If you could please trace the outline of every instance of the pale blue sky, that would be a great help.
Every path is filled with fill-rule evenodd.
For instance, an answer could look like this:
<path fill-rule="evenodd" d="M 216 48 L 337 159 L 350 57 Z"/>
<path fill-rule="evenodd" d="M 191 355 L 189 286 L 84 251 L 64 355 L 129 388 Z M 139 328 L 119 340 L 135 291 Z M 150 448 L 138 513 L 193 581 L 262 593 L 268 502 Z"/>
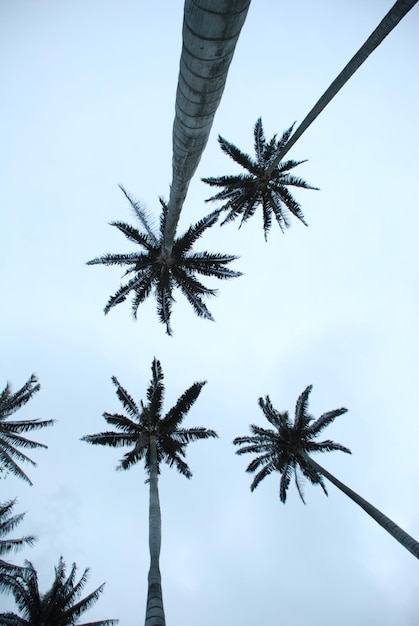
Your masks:
<path fill-rule="evenodd" d="M 89 590 L 107 580 L 104 594 L 85 619 L 119 618 L 121 626 L 141 624 L 144 619 L 148 562 L 148 492 L 140 465 L 125 474 L 113 471 L 123 451 L 89 447 L 78 438 L 105 429 L 102 412 L 120 410 L 110 378 L 114 374 L 138 401 L 145 396 L 153 356 L 160 358 L 165 373 L 167 409 L 194 380 L 209 381 L 184 424 L 216 429 L 221 439 L 190 445 L 187 458 L 194 475 L 190 482 L 164 467 L 160 483 L 163 526 L 161 565 L 167 623 L 173 626 L 228 624 L 348 625 L 415 626 L 419 610 L 417 564 L 412 556 L 331 485 L 327 499 L 319 489 L 306 485 L 306 507 L 292 488 L 285 507 L 278 499 L 279 476 L 268 477 L 252 495 L 244 469 L 250 459 L 234 457 L 233 437 L 247 434 L 249 422 L 265 424 L 256 399 L 268 393 L 276 409 L 293 411 L 297 397 L 309 383 L 314 385 L 309 406 L 314 415 L 345 405 L 349 411 L 331 426 L 327 436 L 351 448 L 353 455 L 326 454 L 317 460 L 419 539 L 417 421 L 418 329 L 417 196 L 419 91 L 417 77 L 419 9 L 415 7 L 344 88 L 289 153 L 290 158 L 309 159 L 297 172 L 322 191 L 295 191 L 310 228 L 295 220 L 284 236 L 274 224 L 266 244 L 259 213 L 239 231 L 236 223 L 208 231 L 195 249 L 239 254 L 233 268 L 245 272 L 243 277 L 217 285 L 220 295 L 208 304 L 217 322 L 198 320 L 180 294 L 173 313 L 174 338 L 166 337 L 151 300 L 140 308 L 137 322 L 132 321 L 129 302 L 103 316 L 103 305 L 120 284 L 119 268 L 87 267 L 85 262 L 104 253 L 132 250 L 110 220 L 136 221 L 117 186 L 120 182 L 158 218 L 158 195 L 168 198 L 171 175 L 171 135 L 181 42 L 183 2 L 98 1 L 0 1 L 1 138 L 0 197 L 3 218 L 0 239 L 1 323 L 0 388 L 10 379 L 16 390 L 36 371 L 43 389 L 21 413 L 21 417 L 57 418 L 56 426 L 37 435 L 50 449 L 32 454 L 39 467 L 28 470 L 35 485 L 31 488 L 11 476 L 0 482 L 1 501 L 16 496 L 27 518 L 18 530 L 39 535 L 39 544 L 16 555 L 17 563 L 28 557 L 39 570 L 41 588 L 48 588 L 59 556 L 92 570 Z M 261 115 L 268 138 L 303 117 L 390 8 L 392 1 L 319 2 L 258 0 L 249 9 L 206 151 L 191 185 L 180 223 L 180 232 L 215 207 L 203 203 L 212 193 L 199 178 L 237 171 L 216 144 L 219 133 L 248 153 L 253 150 L 253 125 Z"/>

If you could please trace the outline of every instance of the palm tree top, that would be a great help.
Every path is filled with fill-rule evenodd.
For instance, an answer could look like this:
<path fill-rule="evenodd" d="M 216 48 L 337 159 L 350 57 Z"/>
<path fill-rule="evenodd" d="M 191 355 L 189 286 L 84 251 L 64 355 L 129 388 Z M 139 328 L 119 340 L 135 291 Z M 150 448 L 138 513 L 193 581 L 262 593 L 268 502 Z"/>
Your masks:
<path fill-rule="evenodd" d="M 80 624 L 79 620 L 81 615 L 95 604 L 103 590 L 104 583 L 83 599 L 79 599 L 88 579 L 89 568 L 86 568 L 79 581 L 76 582 L 77 565 L 73 563 L 70 573 L 66 577 L 66 566 L 62 556 L 60 557 L 58 565 L 55 569 L 55 578 L 50 590 L 43 594 L 39 592 L 37 571 L 31 562 L 25 560 L 25 567 L 17 569 L 17 575 L 9 577 L 8 581 L 3 582 L 3 586 L 12 592 L 21 616 L 9 612 L 0 614 L 0 626 L 67 626 L 71 625 L 86 626 L 115 626 L 120 620 L 104 620 Z"/>
<path fill-rule="evenodd" d="M 277 155 L 286 145 L 291 135 L 294 124 L 284 132 L 278 141 L 275 134 L 270 141 L 266 140 L 263 129 L 261 117 L 256 122 L 254 129 L 254 140 L 255 158 L 253 158 L 219 135 L 218 140 L 222 150 L 226 154 L 248 172 L 238 175 L 203 178 L 204 182 L 212 186 L 223 187 L 222 191 L 209 198 L 206 202 L 221 200 L 226 202 L 218 209 L 229 212 L 221 225 L 233 220 L 241 215 L 241 225 L 253 216 L 258 206 L 262 205 L 263 215 L 263 227 L 266 241 L 274 216 L 282 231 L 290 226 L 288 216 L 290 212 L 307 226 L 299 203 L 294 199 L 289 190 L 289 186 L 318 190 L 302 179 L 290 173 L 291 170 L 305 161 L 287 160 L 274 164 Z"/>
<path fill-rule="evenodd" d="M 116 388 L 116 393 L 125 411 L 125 414 L 111 413 L 105 412 L 103 416 L 107 423 L 115 427 L 117 431 L 108 431 L 93 435 L 85 436 L 81 439 L 95 445 L 103 445 L 113 447 L 130 446 L 131 450 L 125 454 L 117 467 L 120 470 L 126 470 L 139 461 L 144 460 L 146 473 L 150 473 L 150 443 L 155 440 L 157 453 L 157 468 L 159 472 L 162 460 L 170 466 L 175 466 L 178 471 L 189 479 L 193 475 L 184 459 L 186 445 L 191 442 L 218 436 L 215 431 L 201 427 L 181 428 L 181 424 L 184 418 L 197 399 L 205 382 L 196 382 L 181 395 L 174 406 L 162 417 L 162 411 L 164 395 L 163 371 L 160 363 L 155 357 L 152 364 L 152 377 L 147 391 L 146 402 L 141 401 L 139 406 L 118 381 L 116 377 L 112 377 L 112 381 Z"/>
<path fill-rule="evenodd" d="M 17 462 L 27 462 L 36 467 L 35 462 L 17 448 L 48 448 L 44 444 L 32 441 L 21 434 L 44 428 L 53 424 L 55 420 L 42 420 L 38 419 L 15 421 L 9 419 L 12 415 L 28 402 L 40 389 L 40 385 L 36 376 L 33 373 L 26 383 L 16 392 L 12 393 L 11 383 L 7 383 L 6 386 L 0 394 L 0 464 L 4 469 L 21 478 L 31 485 L 33 484 L 30 479 L 20 467 Z"/>
<path fill-rule="evenodd" d="M 266 429 L 252 424 L 250 428 L 252 435 L 234 439 L 233 444 L 240 446 L 236 452 L 240 455 L 248 453 L 258 454 L 245 470 L 250 473 L 257 472 L 251 485 L 252 492 L 263 479 L 274 471 L 281 472 L 280 489 L 279 495 L 282 502 L 286 502 L 286 496 L 292 474 L 294 474 L 296 486 L 300 497 L 304 501 L 302 486 L 297 470 L 313 484 L 319 484 L 327 496 L 327 491 L 320 473 L 309 464 L 308 455 L 314 452 L 326 452 L 337 450 L 351 454 L 349 449 L 328 439 L 320 442 L 314 440 L 336 417 L 348 412 L 346 408 L 340 408 L 324 413 L 317 420 L 308 413 L 308 399 L 313 385 L 309 385 L 299 397 L 296 404 L 294 422 L 290 418 L 288 412 L 280 413 L 274 408 L 268 395 L 264 399 L 259 397 L 259 406 L 274 429 Z"/>
<path fill-rule="evenodd" d="M 213 321 L 213 318 L 202 298 L 217 295 L 217 290 L 206 287 L 196 278 L 196 274 L 224 279 L 237 277 L 242 274 L 225 267 L 238 257 L 234 255 L 192 251 L 193 244 L 201 237 L 205 230 L 215 224 L 219 215 L 218 211 L 213 212 L 190 227 L 183 236 L 176 239 L 169 255 L 164 252 L 164 235 L 168 208 L 166 203 L 160 198 L 162 208 L 159 233 L 154 232 L 143 206 L 131 198 L 122 186 L 120 186 L 141 224 L 140 230 L 124 222 L 111 222 L 128 240 L 140 246 L 140 251 L 123 254 L 107 254 L 89 261 L 88 265 L 104 264 L 109 266 L 116 265 L 127 267 L 123 276 L 132 275 L 108 301 L 104 310 L 105 314 L 132 294 L 132 311 L 135 319 L 140 304 L 144 302 L 153 290 L 157 301 L 157 311 L 160 322 L 166 325 L 166 333 L 171 335 L 170 319 L 174 300 L 173 292 L 177 287 L 188 300 L 197 315 Z"/>

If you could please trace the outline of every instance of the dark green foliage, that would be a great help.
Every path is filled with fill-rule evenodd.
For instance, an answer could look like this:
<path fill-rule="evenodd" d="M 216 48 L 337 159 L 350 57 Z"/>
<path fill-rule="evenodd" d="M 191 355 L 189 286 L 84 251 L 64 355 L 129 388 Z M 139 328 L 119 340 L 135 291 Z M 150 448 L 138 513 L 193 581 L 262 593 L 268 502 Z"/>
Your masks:
<path fill-rule="evenodd" d="M 311 186 L 302 179 L 293 175 L 288 171 L 306 161 L 283 161 L 272 167 L 275 157 L 286 144 L 291 134 L 294 125 L 284 132 L 280 140 L 276 140 L 276 134 L 268 143 L 264 135 L 261 117 L 255 123 L 254 134 L 256 159 L 253 159 L 219 135 L 219 142 L 222 150 L 237 163 L 250 173 L 245 174 L 201 179 L 206 183 L 212 186 L 222 187 L 224 189 L 206 201 L 227 200 L 219 209 L 229 211 L 222 225 L 242 215 L 241 223 L 246 221 L 255 213 L 257 206 L 262 205 L 263 211 L 263 227 L 266 240 L 274 216 L 282 231 L 289 226 L 288 212 L 292 213 L 306 225 L 300 206 L 288 190 L 288 185 L 308 189 L 318 189 Z"/>
<path fill-rule="evenodd" d="M 297 400 L 294 423 L 290 420 L 288 412 L 280 413 L 272 406 L 269 396 L 259 399 L 259 404 L 266 418 L 275 429 L 265 429 L 255 425 L 249 426 L 253 436 L 237 437 L 233 443 L 241 447 L 235 452 L 240 455 L 247 453 L 257 454 L 247 468 L 247 472 L 257 472 L 251 485 L 252 492 L 263 479 L 274 471 L 281 472 L 280 489 L 280 500 L 284 503 L 292 474 L 294 474 L 296 486 L 301 498 L 304 502 L 302 487 L 297 472 L 298 467 L 304 476 L 313 484 L 319 484 L 327 495 L 326 489 L 321 474 L 309 463 L 308 454 L 312 452 L 325 452 L 336 450 L 350 453 L 349 449 L 330 440 L 315 443 L 314 438 L 338 416 L 344 414 L 348 409 L 341 408 L 323 414 L 316 420 L 307 412 L 308 406 L 308 398 L 312 388 L 310 384 Z"/>
<path fill-rule="evenodd" d="M 2 504 L 0 502 L 0 555 L 1 555 L 15 551 L 26 545 L 32 545 L 37 539 L 32 535 L 17 539 L 2 539 L 11 531 L 23 520 L 25 513 L 23 513 L 16 515 L 12 515 L 14 505 L 16 504 L 16 498 L 15 500 L 9 501 Z"/>
<path fill-rule="evenodd" d="M 40 387 L 36 376 L 32 375 L 26 383 L 17 392 L 12 393 L 11 385 L 8 383 L 0 395 L 0 463 L 4 469 L 21 478 L 31 485 L 33 484 L 17 463 L 24 461 L 36 466 L 35 462 L 17 448 L 47 448 L 46 445 L 32 441 L 22 436 L 22 433 L 24 433 L 43 428 L 53 424 L 55 420 L 42 420 L 36 419 L 32 420 L 12 421 L 8 421 L 13 414 L 33 397 L 33 395 L 39 391 Z"/>
<path fill-rule="evenodd" d="M 115 626 L 120 620 L 105 620 L 86 623 L 82 624 L 78 621 L 81 615 L 95 604 L 103 590 L 104 584 L 83 599 L 79 600 L 87 581 L 89 569 L 86 569 L 78 582 L 75 582 L 77 567 L 73 564 L 69 575 L 66 579 L 65 563 L 61 557 L 55 571 L 55 578 L 52 586 L 49 591 L 43 594 L 39 592 L 37 572 L 31 562 L 25 560 L 25 567 L 16 569 L 13 575 L 6 576 L 2 586 L 12 593 L 20 613 L 20 616 L 10 612 L 0 614 L 0 626 Z"/>
<path fill-rule="evenodd" d="M 132 310 L 135 318 L 140 304 L 144 302 L 153 290 L 157 301 L 157 310 L 160 321 L 166 325 L 166 332 L 171 336 L 170 320 L 174 299 L 173 294 L 174 288 L 179 288 L 191 305 L 198 316 L 213 320 L 211 313 L 203 302 L 203 297 L 216 295 L 217 291 L 206 287 L 195 278 L 196 274 L 224 279 L 240 276 L 241 273 L 230 270 L 225 266 L 238 257 L 232 255 L 216 254 L 207 252 L 197 253 L 191 251 L 193 244 L 202 236 L 203 232 L 217 221 L 220 212 L 213 212 L 189 228 L 185 234 L 175 240 L 171 254 L 167 257 L 163 252 L 164 234 L 167 215 L 167 205 L 160 199 L 162 207 L 159 233 L 155 234 L 143 209 L 139 203 L 133 201 L 125 190 L 121 187 L 140 221 L 143 232 L 123 222 L 111 222 L 132 242 L 139 245 L 142 251 L 124 254 L 108 254 L 90 261 L 86 264 L 118 265 L 127 267 L 124 276 L 133 275 L 109 300 L 104 309 L 106 315 L 112 307 L 124 301 L 132 293 Z"/>
<path fill-rule="evenodd" d="M 154 359 L 152 365 L 152 378 L 147 393 L 147 399 L 146 403 L 141 402 L 139 407 L 136 403 L 115 377 L 111 378 L 116 388 L 117 395 L 124 408 L 126 414 L 112 414 L 105 412 L 103 415 L 107 423 L 115 427 L 120 432 L 110 431 L 85 436 L 81 439 L 95 445 L 103 445 L 113 447 L 131 446 L 131 450 L 125 454 L 117 469 L 128 469 L 137 462 L 144 459 L 146 472 L 150 473 L 150 440 L 156 440 L 157 446 L 157 469 L 160 470 L 160 463 L 163 461 L 171 467 L 174 465 L 179 472 L 188 478 L 193 475 L 184 459 L 186 445 L 190 442 L 217 436 L 214 431 L 201 427 L 195 427 L 187 429 L 180 428 L 181 422 L 197 399 L 205 382 L 196 382 L 182 394 L 175 404 L 163 417 L 161 417 L 164 392 L 163 373 L 159 360 Z"/>
<path fill-rule="evenodd" d="M 13 500 L 0 504 L 0 555 L 8 554 L 21 548 L 25 545 L 31 546 L 36 541 L 36 537 L 32 535 L 27 536 L 17 539 L 3 539 L 23 520 L 25 513 L 12 515 L 13 510 L 16 500 Z M 21 568 L 0 559 L 0 590 L 7 588 L 7 581 L 10 576 L 16 576 L 21 570 Z"/>

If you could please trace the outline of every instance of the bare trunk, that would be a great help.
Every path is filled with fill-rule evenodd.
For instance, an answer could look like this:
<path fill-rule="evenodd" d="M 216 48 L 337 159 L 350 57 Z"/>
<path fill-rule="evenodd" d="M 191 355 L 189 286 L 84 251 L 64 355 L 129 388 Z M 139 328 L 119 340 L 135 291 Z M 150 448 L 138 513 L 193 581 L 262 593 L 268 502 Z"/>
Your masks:
<path fill-rule="evenodd" d="M 382 42 L 408 12 L 416 4 L 418 0 L 398 0 L 393 6 L 370 36 L 321 97 L 290 138 L 287 144 L 279 153 L 269 168 L 269 173 L 271 173 L 299 138 L 346 83 L 349 79 L 359 68 L 368 57 Z"/>
<path fill-rule="evenodd" d="M 145 626 L 165 626 L 165 618 L 163 605 L 161 579 L 159 564 L 159 560 L 161 545 L 161 515 L 158 488 L 157 455 L 157 443 L 155 438 L 150 441 L 150 455 L 149 508 L 149 536 L 150 566 L 148 576 L 148 590 Z"/>
<path fill-rule="evenodd" d="M 183 30 L 183 42 L 176 98 L 176 106 L 173 130 L 173 169 L 168 212 L 164 238 L 164 255 L 170 256 L 180 215 L 190 181 L 196 170 L 207 142 L 213 122 L 225 85 L 228 71 L 239 35 L 248 11 L 250 0 L 185 0 Z"/>
<path fill-rule="evenodd" d="M 350 498 L 356 503 L 390 534 L 417 558 L 419 558 L 419 543 L 396 524 L 368 502 L 351 489 L 341 482 L 310 457 L 305 454 L 305 460 L 309 462 L 311 466 L 319 472 Z"/>

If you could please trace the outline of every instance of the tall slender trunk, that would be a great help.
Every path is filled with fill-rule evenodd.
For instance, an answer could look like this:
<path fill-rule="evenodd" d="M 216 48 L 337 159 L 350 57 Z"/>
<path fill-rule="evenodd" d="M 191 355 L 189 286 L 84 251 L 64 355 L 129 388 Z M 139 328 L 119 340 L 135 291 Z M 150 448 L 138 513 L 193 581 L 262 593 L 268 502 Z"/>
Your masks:
<path fill-rule="evenodd" d="M 376 508 L 340 481 L 310 457 L 305 454 L 305 460 L 315 469 L 325 477 L 350 498 L 356 503 L 390 534 L 417 558 L 419 558 L 419 543 L 412 537 Z"/>
<path fill-rule="evenodd" d="M 367 58 L 382 42 L 408 12 L 416 4 L 418 0 L 397 0 L 397 1 L 366 41 L 324 93 L 292 135 L 287 143 L 279 153 L 268 169 L 268 173 L 271 173 L 294 144 L 345 84 L 349 79 L 359 68 Z"/>
<path fill-rule="evenodd" d="M 190 181 L 198 165 L 207 142 L 215 114 L 222 97 L 230 64 L 233 57 L 236 44 L 250 4 L 250 0 L 185 0 L 183 28 L 183 41 L 176 98 L 175 117 L 173 128 L 173 142 L 172 179 L 164 239 L 164 254 L 170 257 L 180 214 L 187 192 Z"/>
<path fill-rule="evenodd" d="M 159 565 L 159 560 L 161 545 L 161 515 L 159 499 L 158 486 L 157 455 L 157 441 L 153 437 L 150 442 L 150 469 L 149 492 L 149 536 L 150 566 L 148 576 L 148 590 L 145 626 L 165 626 L 165 619 L 162 594 L 161 577 Z"/>

